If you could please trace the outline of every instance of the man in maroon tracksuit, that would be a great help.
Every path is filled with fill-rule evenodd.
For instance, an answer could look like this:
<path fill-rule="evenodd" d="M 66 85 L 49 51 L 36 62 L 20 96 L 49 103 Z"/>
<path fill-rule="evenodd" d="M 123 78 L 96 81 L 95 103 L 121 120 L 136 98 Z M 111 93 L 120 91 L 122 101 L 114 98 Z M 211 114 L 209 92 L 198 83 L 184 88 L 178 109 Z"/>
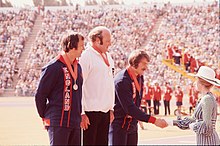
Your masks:
<path fill-rule="evenodd" d="M 158 83 L 156 82 L 155 81 L 155 86 L 153 91 L 154 93 L 154 97 L 153 101 L 154 105 L 154 114 L 157 115 L 159 114 L 159 109 L 161 97 L 162 91 Z"/>
<path fill-rule="evenodd" d="M 193 112 L 192 109 L 193 111 L 193 107 L 194 109 L 198 100 L 198 96 L 199 92 L 196 90 L 194 85 L 192 83 L 191 86 L 189 89 L 189 101 L 190 105 L 189 110 L 190 116 Z"/>
<path fill-rule="evenodd" d="M 181 109 L 183 102 L 183 95 L 184 95 L 182 90 L 180 86 L 177 86 L 175 93 L 176 100 L 176 104 L 178 111 L 177 118 L 180 119 L 181 117 Z"/>
<path fill-rule="evenodd" d="M 165 84 L 166 87 L 164 97 L 164 103 L 165 113 L 165 117 L 167 115 L 167 111 L 170 116 L 170 101 L 172 97 L 171 93 L 172 95 L 172 87 L 171 89 L 170 84 L 171 83 L 167 82 Z"/>
<path fill-rule="evenodd" d="M 153 86 L 152 85 L 154 84 L 150 83 L 148 86 L 148 90 L 147 90 L 145 95 L 145 99 L 147 103 L 147 107 L 150 115 L 151 115 L 151 101 L 153 97 Z"/>

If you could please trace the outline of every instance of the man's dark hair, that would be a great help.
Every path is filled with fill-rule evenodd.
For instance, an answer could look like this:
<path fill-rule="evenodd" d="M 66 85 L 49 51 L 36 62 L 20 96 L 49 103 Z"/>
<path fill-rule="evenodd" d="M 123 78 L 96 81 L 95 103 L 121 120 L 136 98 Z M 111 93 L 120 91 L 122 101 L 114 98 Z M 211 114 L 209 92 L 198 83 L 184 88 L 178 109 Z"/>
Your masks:
<path fill-rule="evenodd" d="M 63 51 L 68 52 L 72 49 L 75 48 L 76 50 L 80 39 L 83 40 L 84 40 L 84 38 L 81 34 L 77 33 L 72 33 L 74 34 L 64 36 L 61 43 L 62 49 Z"/>

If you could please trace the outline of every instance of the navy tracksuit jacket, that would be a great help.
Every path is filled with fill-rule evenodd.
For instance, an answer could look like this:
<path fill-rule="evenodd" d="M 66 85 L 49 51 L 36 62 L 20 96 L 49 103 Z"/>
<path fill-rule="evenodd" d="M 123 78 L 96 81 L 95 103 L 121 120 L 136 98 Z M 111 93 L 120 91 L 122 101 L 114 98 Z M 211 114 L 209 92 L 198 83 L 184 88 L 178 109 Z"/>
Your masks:
<path fill-rule="evenodd" d="M 78 90 L 73 90 L 72 86 L 73 86 L 74 82 L 72 77 L 66 66 L 62 57 L 58 59 L 56 58 L 43 68 L 40 80 L 35 97 L 35 99 L 37 110 L 41 118 L 43 118 L 47 122 L 45 126 L 55 126 L 75 128 L 80 128 L 81 116 L 81 111 L 82 107 L 81 103 L 82 91 L 82 82 L 83 84 L 82 71 L 80 66 L 78 63 L 78 77 L 76 81 L 78 86 Z"/>
<path fill-rule="evenodd" d="M 133 85 L 132 86 L 133 81 L 129 75 L 127 70 L 125 69 L 121 71 L 115 76 L 115 94 L 116 100 L 115 98 L 114 114 L 115 118 L 111 126 L 110 135 L 111 140 L 110 144 L 116 145 L 125 144 L 125 145 L 130 144 L 134 144 L 137 142 L 126 143 L 123 142 L 123 138 L 126 141 L 127 134 L 137 133 L 137 124 L 138 120 L 146 122 L 154 123 L 155 122 L 155 118 L 151 116 L 146 114 L 139 109 L 141 101 L 143 90 L 143 85 L 144 79 L 143 81 L 143 76 L 138 77 L 137 80 L 138 80 L 141 87 L 140 93 L 139 94 L 137 89 L 136 92 L 136 96 L 134 96 Z M 137 140 L 136 135 L 133 141 Z M 114 134 L 116 135 L 118 136 L 114 136 Z"/>

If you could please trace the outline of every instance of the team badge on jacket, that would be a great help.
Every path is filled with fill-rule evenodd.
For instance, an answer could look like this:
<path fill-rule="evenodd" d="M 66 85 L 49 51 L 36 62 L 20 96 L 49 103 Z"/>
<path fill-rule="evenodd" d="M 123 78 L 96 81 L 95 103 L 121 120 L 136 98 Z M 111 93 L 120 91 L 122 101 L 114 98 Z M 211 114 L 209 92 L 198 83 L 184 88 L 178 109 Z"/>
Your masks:
<path fill-rule="evenodd" d="M 69 111 L 70 109 L 70 94 L 71 82 L 71 78 L 69 73 L 67 67 L 63 67 L 64 75 L 65 84 L 64 91 L 64 96 L 65 94 L 64 99 L 64 111 Z"/>

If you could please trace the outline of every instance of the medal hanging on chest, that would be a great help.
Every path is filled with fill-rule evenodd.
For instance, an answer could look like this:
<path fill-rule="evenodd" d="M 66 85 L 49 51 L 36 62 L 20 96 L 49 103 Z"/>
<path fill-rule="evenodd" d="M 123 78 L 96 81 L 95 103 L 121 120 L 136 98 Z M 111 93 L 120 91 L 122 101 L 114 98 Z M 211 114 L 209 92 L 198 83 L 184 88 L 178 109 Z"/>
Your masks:
<path fill-rule="evenodd" d="M 73 86 L 74 91 L 75 90 L 78 90 L 78 84 L 77 86 L 76 81 Z"/>
<path fill-rule="evenodd" d="M 63 55 L 62 53 L 62 55 L 64 59 L 68 69 L 70 71 L 72 78 L 73 76 L 74 82 L 74 83 L 72 87 L 74 88 L 72 89 L 76 91 L 77 89 L 78 91 L 78 85 L 76 84 L 77 76 L 77 69 L 78 71 L 77 67 L 77 63 L 78 63 L 76 59 L 75 59 L 73 63 L 74 68 L 74 72 L 71 66 L 70 61 L 65 52 Z"/>
<path fill-rule="evenodd" d="M 135 87 L 134 85 L 136 91 L 136 88 L 140 94 L 141 88 L 141 84 L 139 84 L 139 83 L 134 72 L 131 67 L 130 65 L 127 69 L 129 75 L 134 82 Z"/>

